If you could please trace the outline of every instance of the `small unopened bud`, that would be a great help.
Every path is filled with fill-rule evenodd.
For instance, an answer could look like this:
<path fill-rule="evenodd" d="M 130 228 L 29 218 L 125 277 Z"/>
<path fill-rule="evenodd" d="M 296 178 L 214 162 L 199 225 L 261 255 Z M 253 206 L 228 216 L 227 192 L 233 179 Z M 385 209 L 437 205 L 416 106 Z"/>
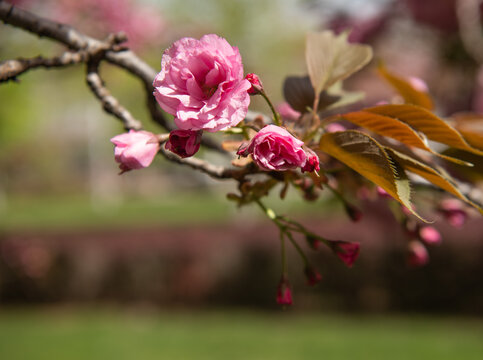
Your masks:
<path fill-rule="evenodd" d="M 253 95 L 259 94 L 263 91 L 263 87 L 262 83 L 260 79 L 257 75 L 253 73 L 250 73 L 246 75 L 245 79 L 249 81 L 252 84 L 251 88 L 247 90 L 248 94 Z"/>
<path fill-rule="evenodd" d="M 290 284 L 285 276 L 283 276 L 279 283 L 279 284 L 277 288 L 277 293 L 276 300 L 278 304 L 284 306 L 289 306 L 293 304 L 292 299 L 291 288 Z"/>
<path fill-rule="evenodd" d="M 378 186 L 377 185 L 376 192 L 377 190 L 377 195 L 382 198 L 390 198 L 388 199 L 392 198 L 382 187 Z"/>
<path fill-rule="evenodd" d="M 198 131 L 186 130 L 177 129 L 170 132 L 169 139 L 166 143 L 165 146 L 166 149 L 178 155 L 183 158 L 190 157 L 197 153 L 201 145 L 202 131 Z"/>
<path fill-rule="evenodd" d="M 310 246 L 313 250 L 318 250 L 320 246 L 321 241 L 317 238 L 314 236 L 310 235 L 306 235 L 306 240 Z"/>
<path fill-rule="evenodd" d="M 409 266 L 414 267 L 420 267 L 426 265 L 429 261 L 429 256 L 426 248 L 421 242 L 417 241 L 412 241 L 408 243 L 408 247 L 407 262 Z"/>
<path fill-rule="evenodd" d="M 354 263 L 357 259 L 359 255 L 360 251 L 360 243 L 354 243 L 343 241 L 330 241 L 329 244 L 332 250 L 348 267 L 352 267 Z"/>
<path fill-rule="evenodd" d="M 455 199 L 447 199 L 442 201 L 438 210 L 441 212 L 450 225 L 457 228 L 462 227 L 465 223 L 468 217 L 468 213 L 464 210 L 460 201 Z"/>
<path fill-rule="evenodd" d="M 429 91 L 428 86 L 425 81 L 420 78 L 411 76 L 412 77 L 408 77 L 408 81 L 411 86 L 416 90 L 420 92 L 424 92 L 426 93 Z"/>
<path fill-rule="evenodd" d="M 316 153 L 312 150 L 308 148 L 307 148 L 306 152 L 307 156 L 306 162 L 305 163 L 302 168 L 301 167 L 302 172 L 312 172 L 314 171 L 318 172 L 320 169 L 319 163 L 319 159 Z"/>
<path fill-rule="evenodd" d="M 309 266 L 308 266 L 304 269 L 304 273 L 306 277 L 307 281 L 307 283 L 309 286 L 313 286 L 319 283 L 322 279 L 322 277 L 320 273 L 318 272 L 313 268 Z"/>
<path fill-rule="evenodd" d="M 419 229 L 419 238 L 427 244 L 433 245 L 437 245 L 441 243 L 442 239 L 441 235 L 437 229 L 431 226 L 424 226 Z"/>
<path fill-rule="evenodd" d="M 346 127 L 341 124 L 337 123 L 329 123 L 325 128 L 325 130 L 329 133 L 331 133 L 343 131 L 347 130 Z"/>
<path fill-rule="evenodd" d="M 347 214 L 353 222 L 357 222 L 361 220 L 363 215 L 361 211 L 353 205 L 346 203 L 344 205 L 345 210 Z"/>

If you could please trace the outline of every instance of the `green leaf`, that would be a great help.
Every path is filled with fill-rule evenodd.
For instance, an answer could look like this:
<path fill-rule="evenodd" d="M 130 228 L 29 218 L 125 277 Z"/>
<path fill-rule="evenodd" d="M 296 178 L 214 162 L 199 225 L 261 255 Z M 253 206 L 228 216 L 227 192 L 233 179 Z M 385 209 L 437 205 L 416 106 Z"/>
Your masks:
<path fill-rule="evenodd" d="M 378 72 L 403 98 L 406 103 L 420 106 L 427 109 L 432 110 L 434 106 L 431 97 L 426 92 L 420 91 L 413 87 L 409 82 L 409 81 L 388 71 L 382 63 L 378 68 Z"/>
<path fill-rule="evenodd" d="M 392 158 L 376 140 L 361 132 L 353 130 L 324 134 L 321 138 L 319 145 L 320 150 L 332 156 L 385 190 L 389 194 L 403 205 L 417 217 L 424 221 L 412 208 L 410 197 L 411 193 L 409 180 L 404 170 L 397 161 Z"/>
<path fill-rule="evenodd" d="M 337 82 L 346 78 L 360 69 L 370 61 L 372 57 L 372 50 L 370 46 L 358 44 L 352 44 L 347 41 L 347 33 L 336 35 L 330 31 L 324 31 L 315 33 L 308 33 L 306 39 L 306 61 L 311 82 L 315 92 L 316 96 L 329 87 Z"/>

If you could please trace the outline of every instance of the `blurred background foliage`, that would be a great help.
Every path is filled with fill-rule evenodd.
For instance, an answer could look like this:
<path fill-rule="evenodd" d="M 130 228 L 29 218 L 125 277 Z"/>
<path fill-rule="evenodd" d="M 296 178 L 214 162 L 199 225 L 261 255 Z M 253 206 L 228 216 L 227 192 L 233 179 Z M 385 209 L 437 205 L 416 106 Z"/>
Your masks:
<path fill-rule="evenodd" d="M 463 229 L 455 229 L 441 221 L 435 224 L 445 238 L 441 246 L 431 249 L 431 263 L 425 268 L 409 270 L 404 264 L 405 237 L 382 199 L 358 204 L 366 214 L 359 224 L 350 224 L 340 205 L 325 195 L 315 203 L 305 204 L 298 194 L 290 193 L 286 201 L 271 199 L 274 208 L 297 218 L 324 236 L 362 243 L 361 258 L 350 271 L 327 252 L 310 254 L 325 278 L 316 289 L 305 286 L 300 262 L 293 256 L 291 270 L 296 295 L 294 315 L 265 313 L 276 308 L 274 298 L 279 269 L 277 231 L 254 208 L 237 209 L 224 199 L 232 184 L 212 181 L 203 175 L 157 159 L 150 168 L 119 176 L 109 139 L 123 130 L 118 121 L 104 113 L 86 86 L 81 65 L 61 70 L 36 70 L 0 87 L 0 358 L 18 359 L 35 354 L 73 359 L 89 357 L 144 358 L 236 358 L 233 348 L 240 350 L 240 358 L 261 359 L 306 358 L 325 355 L 335 358 L 455 358 L 475 359 L 482 355 L 483 263 L 483 221 L 473 217 Z M 357 106 L 372 105 L 395 94 L 375 73 L 376 62 L 383 59 L 389 69 L 404 76 L 418 76 L 427 82 L 441 117 L 460 111 L 483 111 L 483 79 L 481 65 L 463 45 L 456 23 L 455 1 L 359 0 L 206 0 L 123 1 L 115 2 L 117 7 L 126 6 L 128 14 L 143 13 L 132 27 L 130 45 L 154 68 L 159 70 L 162 51 L 182 36 L 199 37 L 210 32 L 218 34 L 240 49 L 246 72 L 258 73 L 274 102 L 281 103 L 284 76 L 305 74 L 304 45 L 306 31 L 352 28 L 351 41 L 370 43 L 375 49 L 376 61 L 346 82 L 348 90 L 365 90 L 366 98 Z M 69 21 L 98 38 L 123 28 L 123 12 L 90 0 L 34 1 L 11 1 L 44 16 L 65 20 L 68 8 L 73 14 Z M 104 63 L 100 71 L 109 89 L 151 132 L 160 130 L 149 122 L 141 83 Z M 2 24 L 0 28 L 0 61 L 17 57 L 52 56 L 64 50 L 58 45 Z M 353 313 L 405 313 L 407 318 L 357 316 Z M 456 314 L 468 316 L 462 320 L 437 320 L 434 314 Z M 253 97 L 251 110 L 267 112 L 265 104 Z M 213 162 L 222 162 L 215 153 L 203 152 Z M 261 312 L 245 314 L 238 309 L 247 307 Z M 40 314 L 27 307 L 42 305 Z M 102 305 L 100 310 L 79 310 L 79 306 L 91 309 Z M 103 11 L 113 15 L 112 25 Z M 20 342 L 32 344 L 22 350 Z M 427 314 L 415 319 L 414 312 Z"/>

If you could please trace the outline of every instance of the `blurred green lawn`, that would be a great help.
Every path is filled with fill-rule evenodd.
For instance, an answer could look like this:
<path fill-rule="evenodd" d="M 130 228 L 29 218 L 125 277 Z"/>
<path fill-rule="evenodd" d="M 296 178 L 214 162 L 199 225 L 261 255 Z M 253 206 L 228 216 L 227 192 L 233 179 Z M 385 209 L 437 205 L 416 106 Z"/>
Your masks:
<path fill-rule="evenodd" d="M 290 312 L 268 313 L 258 313 L 237 311 L 195 312 L 176 312 L 166 313 L 125 310 L 16 310 L 7 312 L 4 308 L 0 313 L 0 358 L 12 360 L 21 359 L 150 359 L 188 360 L 193 359 L 248 359 L 252 360 L 289 359 L 414 359 L 451 359 L 480 360 L 483 354 L 483 324 L 482 320 L 422 317 L 394 317 L 305 314 L 294 314 Z"/>
<path fill-rule="evenodd" d="M 8 200 L 8 207 L 0 211 L 0 230 L 12 231 L 30 229 L 46 229 L 125 226 L 136 225 L 179 225 L 188 223 L 194 225 L 201 223 L 221 223 L 240 213 L 240 211 L 253 213 L 263 220 L 263 216 L 255 206 L 248 206 L 238 210 L 235 203 L 228 201 L 223 191 L 215 192 L 183 192 L 174 193 L 155 199 L 149 200 L 145 198 L 128 198 L 118 205 L 98 207 L 93 206 L 88 196 L 38 196 L 33 197 L 25 196 L 11 196 Z M 273 196 L 266 202 L 280 213 L 312 214 L 316 212 L 321 214 L 330 211 L 334 212 L 333 204 L 329 202 L 321 202 L 317 205 L 304 203 L 294 191 L 287 200 L 281 201 L 277 196 Z M 340 206 L 336 211 L 342 210 Z"/>

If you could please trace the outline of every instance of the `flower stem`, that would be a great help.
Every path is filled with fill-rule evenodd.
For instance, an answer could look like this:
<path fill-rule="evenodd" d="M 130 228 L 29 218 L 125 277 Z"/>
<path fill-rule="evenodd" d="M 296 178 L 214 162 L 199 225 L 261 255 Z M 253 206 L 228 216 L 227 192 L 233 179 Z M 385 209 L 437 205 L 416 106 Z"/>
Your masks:
<path fill-rule="evenodd" d="M 269 106 L 273 114 L 273 118 L 274 122 L 275 125 L 280 126 L 281 124 L 280 116 L 276 111 L 272 103 L 266 94 L 265 91 L 261 91 L 260 93 L 265 100 Z"/>
<path fill-rule="evenodd" d="M 307 257 L 302 249 L 299 245 L 295 240 L 291 232 L 286 232 L 286 234 L 288 238 L 292 244 L 296 249 L 300 256 L 301 256 L 305 266 L 307 266 L 309 265 L 309 261 Z"/>

